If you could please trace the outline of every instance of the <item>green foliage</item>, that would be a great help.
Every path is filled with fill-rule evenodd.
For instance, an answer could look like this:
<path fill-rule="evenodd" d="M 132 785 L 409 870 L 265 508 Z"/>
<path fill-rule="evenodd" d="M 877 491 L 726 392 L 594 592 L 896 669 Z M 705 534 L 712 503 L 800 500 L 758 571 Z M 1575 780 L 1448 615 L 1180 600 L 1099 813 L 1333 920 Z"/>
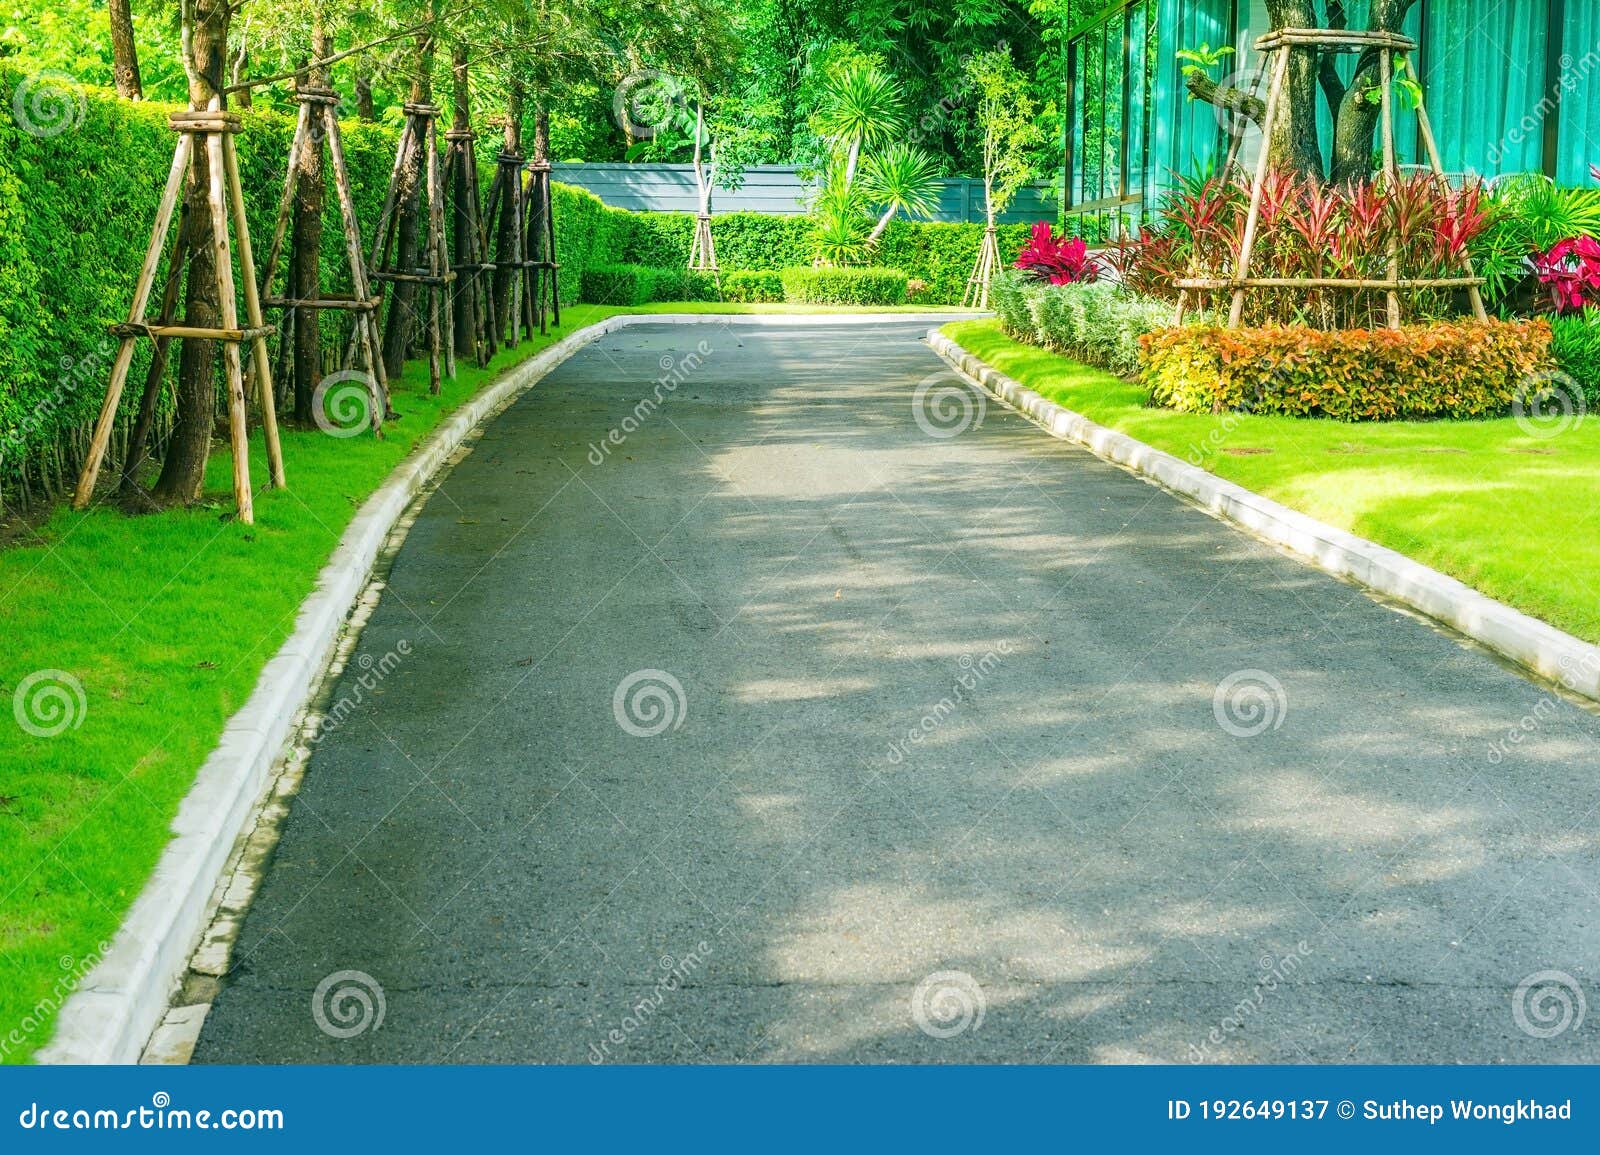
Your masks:
<path fill-rule="evenodd" d="M 729 302 L 748 303 L 775 303 L 784 301 L 784 288 L 780 272 L 769 270 L 739 270 L 726 275 L 722 278 L 723 298 Z"/>
<path fill-rule="evenodd" d="M 1124 377 L 1132 377 L 1140 366 L 1140 339 L 1146 334 L 1173 326 L 1176 309 L 1168 302 L 1144 297 L 1107 282 L 1053 285 L 1032 279 L 1015 269 L 998 272 L 991 283 L 991 304 L 1004 331 L 1014 338 L 1059 352 L 1085 364 L 1100 366 Z"/>
<path fill-rule="evenodd" d="M 1561 241 L 1581 236 L 1600 238 L 1600 189 L 1561 187 L 1540 174 L 1526 174 L 1496 182 L 1487 203 L 1489 223 L 1470 248 L 1478 273 L 1487 279 L 1486 293 L 1491 303 L 1503 310 L 1526 304 L 1516 296 L 1529 275 L 1528 258 L 1535 253 L 1546 252 Z"/>
<path fill-rule="evenodd" d="M 581 272 L 581 299 L 586 303 L 610 306 L 633 306 L 656 302 L 717 300 L 718 296 L 714 279 L 709 275 L 678 267 L 661 268 L 635 264 L 589 266 Z"/>
<path fill-rule="evenodd" d="M 30 135 L 10 116 L 0 117 L 0 500 L 53 496 L 75 467 L 103 396 L 115 348 L 104 327 L 124 320 L 177 139 L 166 123 L 172 106 L 119 101 L 103 90 L 81 88 L 62 105 L 69 117 L 53 135 Z M 246 112 L 238 148 L 249 221 L 263 261 L 282 184 L 293 123 L 273 111 Z M 382 206 L 393 158 L 394 135 L 379 126 L 348 123 L 343 132 L 357 211 L 369 233 Z M 121 412 L 126 421 L 136 407 L 150 352 L 150 343 L 139 341 Z M 323 253 L 323 284 L 331 292 L 348 291 L 342 248 L 330 242 Z M 22 76 L 0 71 L 0 98 L 9 109 Z M 326 197 L 325 236 L 341 235 L 335 197 Z M 341 339 L 337 325 L 323 321 L 330 348 Z M 170 417 L 169 400 L 157 414 L 163 425 Z"/>
<path fill-rule="evenodd" d="M 1026 78 L 1016 69 L 1009 47 L 1001 47 L 969 58 L 965 75 L 977 93 L 976 117 L 982 133 L 982 170 L 985 182 L 988 214 L 992 217 L 1003 212 L 1018 191 L 1033 175 L 1032 153 L 1038 148 L 1042 134 Z"/>
<path fill-rule="evenodd" d="M 1552 353 L 1561 369 L 1576 382 L 1591 409 L 1600 404 L 1600 310 L 1589 310 L 1581 314 L 1577 313 L 1551 318 L 1550 323 L 1553 332 Z"/>
<path fill-rule="evenodd" d="M 802 268 L 785 269 L 781 275 L 784 298 L 790 303 L 875 306 L 880 305 L 897 305 L 906 303 L 909 277 L 902 270 L 883 268 Z"/>
<path fill-rule="evenodd" d="M 1185 326 L 1146 337 L 1143 377 L 1154 404 L 1188 412 L 1242 412 L 1357 421 L 1493 417 L 1509 412 L 1520 391 L 1552 369 L 1550 325 L 1541 320 L 1521 322 L 1446 323 L 1391 329 L 1330 331 L 1288 326 L 1233 330 L 1210 326 Z"/>

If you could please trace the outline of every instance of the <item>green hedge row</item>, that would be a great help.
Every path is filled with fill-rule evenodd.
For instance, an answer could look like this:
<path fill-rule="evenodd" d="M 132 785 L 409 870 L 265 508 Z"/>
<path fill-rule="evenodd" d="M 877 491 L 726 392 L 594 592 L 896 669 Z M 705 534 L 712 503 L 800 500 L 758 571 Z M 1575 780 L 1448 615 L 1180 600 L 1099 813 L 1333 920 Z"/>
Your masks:
<path fill-rule="evenodd" d="M 817 268 L 803 267 L 784 270 L 781 277 L 785 301 L 801 304 L 824 304 L 862 306 L 888 306 L 904 304 L 907 298 L 908 276 L 900 270 L 881 268 Z"/>
<path fill-rule="evenodd" d="M 1054 285 L 1039 281 L 1017 270 L 1003 270 L 992 279 L 990 301 L 1002 330 L 1015 339 L 1045 347 L 1088 364 L 1100 366 L 1124 377 L 1134 377 L 1140 369 L 1140 337 L 1172 326 L 1177 318 L 1174 304 L 1144 297 L 1109 282 Z"/>
<path fill-rule="evenodd" d="M 84 88 L 49 134 L 29 133 L 12 117 L 0 117 L 0 510 L 17 498 L 53 497 L 74 473 L 99 407 L 114 351 L 105 326 L 124 319 L 176 141 L 166 121 L 172 106 L 119 101 L 108 91 Z M 561 300 L 568 305 L 583 297 L 586 272 L 620 265 L 679 270 L 686 265 L 695 222 L 692 214 L 631 212 L 608 207 L 584 190 L 556 184 L 553 191 Z M 769 278 L 737 278 L 736 273 L 780 270 L 810 264 L 810 221 L 803 217 L 735 212 L 716 216 L 712 224 L 727 300 L 777 300 L 782 290 Z M 908 274 L 908 300 L 927 303 L 959 303 L 982 236 L 982 226 L 898 221 L 888 226 L 874 262 Z M 247 210 L 259 258 L 264 260 L 282 183 L 293 122 L 278 112 L 246 111 L 238 143 Z M 342 125 L 353 190 L 364 234 L 370 240 L 392 167 L 395 128 L 352 121 Z M 325 226 L 324 283 L 329 292 L 347 291 L 335 197 L 329 196 Z M 679 285 L 633 286 L 627 299 L 645 290 L 653 299 L 715 298 L 687 278 Z M 125 393 L 124 416 L 131 418 L 151 350 L 141 341 Z M 1003 226 L 1001 256 L 1009 261 L 1024 240 L 1025 226 Z M 0 104 L 10 109 L 21 75 L 0 68 Z M 487 133 L 479 142 L 484 184 L 493 179 L 495 143 Z M 338 341 L 337 326 L 329 324 L 329 343 Z"/>
<path fill-rule="evenodd" d="M 70 115 L 49 125 L 49 136 L 26 132 L 13 116 L 0 116 L 0 509 L 15 497 L 51 496 L 75 470 L 103 396 L 116 344 L 106 335 L 106 325 L 124 320 L 177 139 L 166 123 L 171 106 L 119 101 L 106 91 L 82 90 L 82 104 L 67 103 Z M 247 112 L 238 143 L 242 180 L 258 261 L 265 260 L 294 124 L 280 114 Z M 353 192 L 363 223 L 370 228 L 381 208 L 392 164 L 394 133 L 388 128 L 351 122 L 343 128 Z M 139 342 L 123 408 L 131 416 L 150 355 L 149 342 Z M 341 247 L 326 245 L 324 280 L 330 291 L 347 290 Z M 9 111 L 20 76 L 0 70 L 0 101 Z M 328 196 L 327 237 L 339 236 L 336 201 Z"/>
<path fill-rule="evenodd" d="M 630 306 L 654 302 L 718 300 L 716 283 L 712 275 L 681 268 L 656 268 L 632 264 L 601 265 L 583 269 L 579 279 L 581 299 L 586 302 L 603 305 Z"/>

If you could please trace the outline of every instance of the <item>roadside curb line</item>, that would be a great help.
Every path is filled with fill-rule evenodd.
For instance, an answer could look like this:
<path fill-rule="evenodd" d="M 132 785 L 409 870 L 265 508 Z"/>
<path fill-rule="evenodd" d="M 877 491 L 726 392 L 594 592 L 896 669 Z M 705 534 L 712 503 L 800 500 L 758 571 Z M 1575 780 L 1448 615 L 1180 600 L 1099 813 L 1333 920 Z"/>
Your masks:
<path fill-rule="evenodd" d="M 233 715 L 181 803 L 171 827 L 173 836 L 102 958 L 61 1007 L 53 1037 L 33 1057 L 38 1064 L 137 1064 L 152 1035 L 161 1024 L 211 918 L 216 891 L 237 843 L 273 782 L 273 769 L 295 738 L 294 720 L 312 700 L 389 535 L 419 493 L 479 426 L 582 348 L 619 329 L 642 324 L 706 324 L 776 326 L 949 322 L 962 314 L 901 313 L 794 314 L 639 313 L 614 315 L 579 329 L 510 369 L 463 403 L 405 458 L 362 505 L 319 575 L 314 590 L 300 606 L 293 633 L 263 669 L 246 704 Z"/>
<path fill-rule="evenodd" d="M 1600 701 L 1600 648 L 1474 590 L 1455 579 L 1412 560 L 1395 551 L 1326 524 L 1056 404 L 977 358 L 935 328 L 926 336 L 930 347 L 962 376 L 1028 418 L 1056 438 L 1079 443 L 1104 460 L 1123 467 L 1191 501 L 1263 539 L 1295 553 L 1330 574 L 1354 581 L 1443 623 L 1501 655 L 1582 697 Z"/>

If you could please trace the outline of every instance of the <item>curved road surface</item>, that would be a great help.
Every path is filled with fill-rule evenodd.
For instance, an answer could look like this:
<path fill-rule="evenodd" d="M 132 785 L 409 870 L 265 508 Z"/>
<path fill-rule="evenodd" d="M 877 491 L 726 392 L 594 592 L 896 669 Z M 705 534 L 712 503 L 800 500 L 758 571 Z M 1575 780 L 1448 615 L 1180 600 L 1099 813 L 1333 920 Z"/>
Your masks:
<path fill-rule="evenodd" d="M 613 334 L 569 361 L 496 420 L 420 512 L 335 697 L 342 720 L 320 743 L 195 1054 L 196 1061 L 1596 1061 L 1600 1030 L 1571 1021 L 1600 954 L 1600 721 L 1446 634 L 1284 556 L 990 404 L 980 423 L 948 437 L 977 398 L 939 393 L 952 383 L 910 323 L 868 327 L 643 326 Z M 369 981 L 381 990 L 381 1025 L 340 988 Z"/>

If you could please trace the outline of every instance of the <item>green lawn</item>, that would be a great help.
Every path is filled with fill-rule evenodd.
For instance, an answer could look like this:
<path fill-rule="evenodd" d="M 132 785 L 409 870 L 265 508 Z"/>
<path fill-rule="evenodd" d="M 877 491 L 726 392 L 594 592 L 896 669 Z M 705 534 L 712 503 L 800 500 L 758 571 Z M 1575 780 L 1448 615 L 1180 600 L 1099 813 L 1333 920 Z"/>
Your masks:
<path fill-rule="evenodd" d="M 1600 415 L 1589 416 L 1556 436 L 1533 437 L 1510 418 L 1486 421 L 1346 424 L 1331 421 L 1242 415 L 1194 415 L 1144 407 L 1144 388 L 1004 336 L 993 319 L 950 323 L 941 330 L 975 355 L 1053 401 L 1337 527 L 1388 546 L 1515 607 L 1593 642 L 1600 642 L 1600 539 L 1595 519 L 1600 508 Z"/>

